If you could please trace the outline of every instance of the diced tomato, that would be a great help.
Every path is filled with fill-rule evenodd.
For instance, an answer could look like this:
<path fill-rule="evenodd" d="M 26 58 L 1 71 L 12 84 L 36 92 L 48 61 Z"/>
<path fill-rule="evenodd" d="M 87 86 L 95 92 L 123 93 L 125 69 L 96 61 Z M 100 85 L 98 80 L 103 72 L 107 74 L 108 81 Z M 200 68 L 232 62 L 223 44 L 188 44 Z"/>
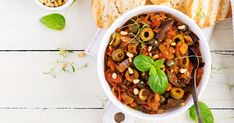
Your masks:
<path fill-rule="evenodd" d="M 118 74 L 117 73 L 116 79 L 112 78 L 112 74 L 114 74 L 110 71 L 106 71 L 105 73 L 105 77 L 108 83 L 110 83 L 113 87 L 113 83 L 121 83 L 122 81 L 122 77 Z"/>
<path fill-rule="evenodd" d="M 176 33 L 175 29 L 171 28 L 167 31 L 167 38 L 172 39 L 176 34 Z"/>
<path fill-rule="evenodd" d="M 115 63 L 110 59 L 107 63 L 111 70 L 114 71 L 115 69 Z"/>
<path fill-rule="evenodd" d="M 153 26 L 157 27 L 160 26 L 161 23 L 160 20 L 153 20 Z"/>
<path fill-rule="evenodd" d="M 183 54 L 185 54 L 186 53 L 188 49 L 188 45 L 185 43 L 184 42 L 180 48 L 180 52 Z"/>

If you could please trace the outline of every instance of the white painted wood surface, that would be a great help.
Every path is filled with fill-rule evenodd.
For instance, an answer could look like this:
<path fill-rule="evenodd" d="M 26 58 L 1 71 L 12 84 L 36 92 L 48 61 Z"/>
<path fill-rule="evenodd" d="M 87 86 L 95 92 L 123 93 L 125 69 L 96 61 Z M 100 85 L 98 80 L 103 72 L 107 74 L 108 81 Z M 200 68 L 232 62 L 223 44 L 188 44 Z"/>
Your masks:
<path fill-rule="evenodd" d="M 37 7 L 32 0 L 5 0 L 0 2 L 0 64 L 0 122 L 3 123 L 43 123 L 76 123 L 101 123 L 103 107 L 107 99 L 98 81 L 96 70 L 96 62 L 95 58 L 88 56 L 81 58 L 77 56 L 79 51 L 74 52 L 64 59 L 58 55 L 57 48 L 63 48 L 77 50 L 84 50 L 87 45 L 95 33 L 97 29 L 91 15 L 90 8 L 91 0 L 78 0 L 71 8 L 61 12 L 66 16 L 67 22 L 66 28 L 62 31 L 57 32 L 46 29 L 38 21 L 40 17 L 51 12 L 45 11 Z M 234 84 L 234 79 L 233 72 L 234 66 L 233 62 L 234 58 L 234 42 L 232 39 L 232 31 L 231 20 L 218 23 L 212 37 L 209 42 L 212 55 L 212 62 L 213 66 L 212 75 L 207 88 L 202 96 L 201 100 L 207 103 L 211 107 L 216 123 L 234 123 L 234 87 L 231 91 L 227 84 Z M 51 69 L 57 60 L 63 60 L 73 62 L 77 68 L 88 62 L 88 67 L 83 68 L 73 73 L 65 73 L 61 71 L 56 72 L 57 79 L 51 76 L 43 74 Z M 188 118 L 186 112 L 177 117 L 164 121 L 158 121 L 161 123 L 169 123 L 173 121 L 176 123 L 192 123 Z M 136 123 L 152 123 L 157 121 L 145 121 L 137 119 Z"/>

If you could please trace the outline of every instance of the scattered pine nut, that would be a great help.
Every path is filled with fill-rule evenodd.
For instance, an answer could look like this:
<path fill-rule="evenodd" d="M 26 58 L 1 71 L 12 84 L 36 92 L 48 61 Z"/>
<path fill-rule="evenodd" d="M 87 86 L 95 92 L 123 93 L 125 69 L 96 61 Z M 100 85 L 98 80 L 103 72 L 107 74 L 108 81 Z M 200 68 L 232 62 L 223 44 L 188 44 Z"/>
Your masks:
<path fill-rule="evenodd" d="M 182 68 L 178 71 L 181 73 L 183 73 L 187 72 L 187 69 L 184 69 Z"/>
<path fill-rule="evenodd" d="M 153 59 L 154 60 L 158 58 L 158 55 L 157 54 L 152 57 Z"/>
<path fill-rule="evenodd" d="M 117 78 L 117 74 L 115 73 L 113 73 L 112 76 L 113 79 L 116 79 Z"/>
<path fill-rule="evenodd" d="M 123 35 L 127 35 L 129 33 L 125 31 L 121 31 L 120 34 Z"/>
<path fill-rule="evenodd" d="M 174 46 L 176 46 L 176 44 L 177 43 L 173 42 L 169 45 Z"/>
<path fill-rule="evenodd" d="M 85 52 L 81 51 L 82 52 L 79 52 L 78 56 L 82 58 L 86 56 Z"/>
<path fill-rule="evenodd" d="M 136 96 L 139 92 L 140 91 L 136 88 L 135 87 L 133 91 Z"/>
<path fill-rule="evenodd" d="M 133 82 L 135 84 L 139 83 L 141 81 L 138 79 L 134 79 Z"/>
<path fill-rule="evenodd" d="M 135 56 L 131 53 L 127 52 L 126 54 L 129 58 L 133 58 Z"/>
<path fill-rule="evenodd" d="M 149 46 L 148 48 L 148 52 L 151 52 L 152 48 L 152 46 Z"/>
<path fill-rule="evenodd" d="M 128 66 L 128 70 L 129 74 L 133 74 L 133 69 L 129 67 Z"/>

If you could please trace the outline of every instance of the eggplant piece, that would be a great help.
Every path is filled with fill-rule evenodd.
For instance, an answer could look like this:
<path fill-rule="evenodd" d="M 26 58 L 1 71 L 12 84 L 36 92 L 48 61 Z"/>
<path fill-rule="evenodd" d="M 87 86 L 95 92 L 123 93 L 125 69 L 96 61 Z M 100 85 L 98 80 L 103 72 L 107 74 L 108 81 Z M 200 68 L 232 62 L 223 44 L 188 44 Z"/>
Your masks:
<path fill-rule="evenodd" d="M 174 20 L 171 18 L 166 19 L 163 23 L 162 21 L 162 24 L 160 26 L 161 30 L 165 31 L 165 32 L 169 30 L 170 27 L 174 24 Z"/>
<path fill-rule="evenodd" d="M 182 100 L 178 100 L 170 98 L 169 98 L 167 102 L 167 104 L 163 105 L 162 104 L 160 108 L 165 110 L 177 107 L 179 105 L 184 101 Z"/>
<path fill-rule="evenodd" d="M 186 86 L 186 85 L 179 81 L 174 81 L 178 79 L 177 78 L 175 73 L 171 73 L 171 72 L 167 70 L 166 72 L 168 77 L 168 81 L 176 87 L 177 87 L 181 88 Z"/>
<path fill-rule="evenodd" d="M 174 20 L 171 18 L 166 19 L 164 22 L 163 21 L 159 28 L 161 29 L 159 33 L 156 35 L 156 39 L 160 42 L 161 42 L 165 39 L 166 35 L 166 33 L 169 29 L 174 23 Z"/>
<path fill-rule="evenodd" d="M 118 65 L 116 67 L 119 72 L 124 72 L 130 65 L 130 63 L 128 59 L 126 59 L 123 61 Z"/>

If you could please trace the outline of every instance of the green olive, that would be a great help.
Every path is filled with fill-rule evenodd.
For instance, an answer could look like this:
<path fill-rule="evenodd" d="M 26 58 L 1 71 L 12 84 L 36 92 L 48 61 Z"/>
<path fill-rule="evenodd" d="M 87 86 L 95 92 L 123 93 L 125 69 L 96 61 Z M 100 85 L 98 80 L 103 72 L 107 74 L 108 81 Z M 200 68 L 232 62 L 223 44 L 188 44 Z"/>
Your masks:
<path fill-rule="evenodd" d="M 176 62 L 173 60 L 167 60 L 166 63 L 168 67 L 171 67 L 175 66 Z"/>
<path fill-rule="evenodd" d="M 123 60 L 125 56 L 125 54 L 123 50 L 121 49 L 117 49 L 113 51 L 112 54 L 112 59 L 115 61 L 119 62 Z"/>
<path fill-rule="evenodd" d="M 180 88 L 172 88 L 170 94 L 172 98 L 177 99 L 177 100 L 182 99 L 182 98 L 184 94 L 184 90 Z"/>
<path fill-rule="evenodd" d="M 135 34 L 138 32 L 138 25 L 137 24 L 133 24 L 128 27 L 129 31 Z"/>
<path fill-rule="evenodd" d="M 139 78 L 139 74 L 138 71 L 133 69 L 133 73 L 131 75 L 128 70 L 126 71 L 125 76 L 128 81 L 133 82 L 133 80 L 138 79 Z"/>
<path fill-rule="evenodd" d="M 110 41 L 111 39 L 111 41 L 110 45 L 114 46 L 118 46 L 119 45 L 121 41 L 120 38 L 120 34 L 118 33 L 113 33 L 111 36 Z"/>
<path fill-rule="evenodd" d="M 140 37 L 142 40 L 143 41 L 148 41 L 154 38 L 154 33 L 152 29 L 148 27 L 144 28 L 140 33 Z"/>
<path fill-rule="evenodd" d="M 139 93 L 139 95 L 138 95 L 140 100 L 145 101 L 149 95 L 149 91 L 146 89 L 141 89 Z"/>

